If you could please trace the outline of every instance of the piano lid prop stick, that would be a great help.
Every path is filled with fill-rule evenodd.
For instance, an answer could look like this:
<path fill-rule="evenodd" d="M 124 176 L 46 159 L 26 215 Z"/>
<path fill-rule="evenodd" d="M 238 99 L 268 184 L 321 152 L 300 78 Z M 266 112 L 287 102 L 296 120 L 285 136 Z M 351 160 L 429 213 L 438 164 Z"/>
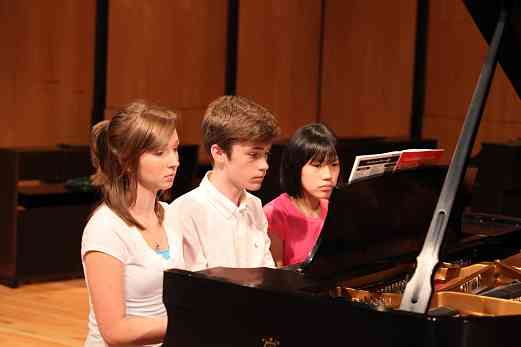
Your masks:
<path fill-rule="evenodd" d="M 472 148 L 497 63 L 500 44 L 502 39 L 507 18 L 507 11 L 503 5 L 501 10 L 491 43 L 474 92 L 446 177 L 422 249 L 417 259 L 417 266 L 413 275 L 407 285 L 401 300 L 400 310 L 421 313 L 426 313 L 430 303 L 433 285 L 432 283 L 434 271 L 438 261 L 439 250 L 443 241 L 446 228 L 455 196 L 465 170 L 469 155 Z"/>

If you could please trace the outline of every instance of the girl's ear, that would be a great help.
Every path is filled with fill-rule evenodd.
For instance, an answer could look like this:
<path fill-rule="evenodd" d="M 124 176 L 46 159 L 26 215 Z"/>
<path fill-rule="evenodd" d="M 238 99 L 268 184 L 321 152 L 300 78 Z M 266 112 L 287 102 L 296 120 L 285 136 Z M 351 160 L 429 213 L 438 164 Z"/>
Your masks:
<path fill-rule="evenodd" d="M 218 145 L 217 144 L 213 144 L 210 149 L 211 155 L 213 159 L 214 163 L 223 163 L 226 155 L 225 151 Z"/>

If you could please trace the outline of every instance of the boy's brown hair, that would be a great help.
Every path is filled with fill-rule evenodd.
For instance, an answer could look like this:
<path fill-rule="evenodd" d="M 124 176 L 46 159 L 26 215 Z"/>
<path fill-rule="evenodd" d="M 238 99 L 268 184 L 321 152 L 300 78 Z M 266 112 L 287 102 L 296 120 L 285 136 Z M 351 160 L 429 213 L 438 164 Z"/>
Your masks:
<path fill-rule="evenodd" d="M 203 133 L 203 142 L 212 163 L 211 146 L 216 143 L 230 158 L 233 144 L 242 142 L 263 143 L 270 143 L 279 135 L 280 129 L 274 115 L 264 107 L 246 98 L 239 96 L 223 96 L 210 103 L 206 111 L 201 125 Z"/>

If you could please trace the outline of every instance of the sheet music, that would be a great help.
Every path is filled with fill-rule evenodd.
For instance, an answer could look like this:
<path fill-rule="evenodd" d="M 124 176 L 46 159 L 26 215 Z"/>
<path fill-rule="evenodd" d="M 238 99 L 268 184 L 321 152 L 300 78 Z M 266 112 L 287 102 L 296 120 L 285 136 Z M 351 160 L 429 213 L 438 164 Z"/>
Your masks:
<path fill-rule="evenodd" d="M 395 151 L 377 154 L 365 155 L 356 156 L 349 178 L 348 183 L 351 183 L 362 178 L 373 176 L 395 171 L 414 168 L 425 165 L 432 165 L 439 161 L 443 154 L 444 149 L 408 149 L 401 151 Z"/>

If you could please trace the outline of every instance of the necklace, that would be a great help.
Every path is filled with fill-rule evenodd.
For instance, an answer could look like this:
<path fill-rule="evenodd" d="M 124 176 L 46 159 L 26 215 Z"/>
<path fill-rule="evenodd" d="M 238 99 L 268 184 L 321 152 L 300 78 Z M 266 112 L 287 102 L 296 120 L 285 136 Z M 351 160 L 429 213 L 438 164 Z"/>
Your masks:
<path fill-rule="evenodd" d="M 137 218 L 140 222 L 145 228 L 144 230 L 140 230 L 143 238 L 154 251 L 158 252 L 161 246 L 161 242 L 163 239 L 163 229 L 159 221 L 155 215 L 150 218 Z M 159 231 L 159 237 L 154 237 L 154 232 Z"/>
<path fill-rule="evenodd" d="M 143 236 L 148 236 L 145 238 L 151 247 L 154 251 L 159 251 L 160 249 L 161 242 L 163 238 L 163 232 L 162 227 L 158 225 L 157 228 L 147 228 L 142 232 Z M 159 233 L 158 237 L 154 237 L 154 231 L 156 231 L 156 229 Z"/>
<path fill-rule="evenodd" d="M 162 235 L 159 236 L 159 240 L 156 240 L 158 239 L 152 237 L 152 235 L 150 235 L 151 232 L 149 231 L 149 236 L 152 248 L 156 251 L 158 251 L 160 250 L 160 246 L 161 238 Z"/>

